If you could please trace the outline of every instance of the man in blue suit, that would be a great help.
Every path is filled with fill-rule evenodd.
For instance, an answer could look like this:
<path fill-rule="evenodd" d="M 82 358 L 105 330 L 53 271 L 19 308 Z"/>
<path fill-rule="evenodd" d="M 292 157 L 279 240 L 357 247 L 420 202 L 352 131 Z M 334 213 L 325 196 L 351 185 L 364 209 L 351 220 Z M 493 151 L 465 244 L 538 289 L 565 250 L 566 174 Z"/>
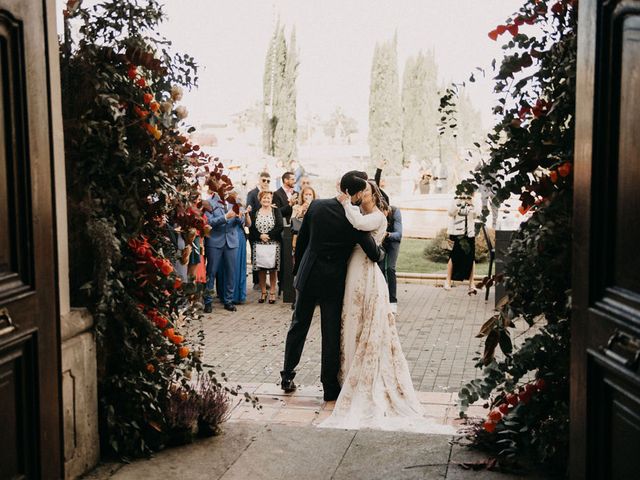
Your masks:
<path fill-rule="evenodd" d="M 235 281 L 235 264 L 239 243 L 236 226 L 244 223 L 244 217 L 240 217 L 233 211 L 231 203 L 223 204 L 218 194 L 216 192 L 209 201 L 209 208 L 205 205 L 205 214 L 208 223 L 212 228 L 209 237 L 205 237 L 206 266 L 207 280 L 204 298 L 204 313 L 211 313 L 213 298 L 212 293 L 216 276 L 220 268 L 224 268 L 225 274 L 222 299 L 226 310 L 233 311 L 237 310 L 233 302 L 233 297 Z"/>

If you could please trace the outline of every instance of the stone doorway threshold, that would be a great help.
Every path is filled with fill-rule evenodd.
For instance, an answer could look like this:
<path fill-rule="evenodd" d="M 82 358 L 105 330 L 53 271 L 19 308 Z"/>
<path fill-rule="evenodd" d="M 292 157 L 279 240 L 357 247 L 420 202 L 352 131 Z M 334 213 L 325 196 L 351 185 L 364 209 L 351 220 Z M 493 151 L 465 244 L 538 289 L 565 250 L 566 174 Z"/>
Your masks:
<path fill-rule="evenodd" d="M 316 386 L 302 386 L 292 394 L 284 394 L 279 385 L 270 383 L 261 384 L 243 384 L 241 392 L 246 391 L 259 398 L 260 409 L 253 408 L 252 404 L 237 397 L 231 397 L 235 400 L 228 423 L 250 421 L 268 424 L 277 424 L 293 426 L 310 426 L 318 424 L 331 415 L 335 402 L 324 402 L 321 388 Z M 457 394 L 445 392 L 418 392 L 418 396 L 425 411 L 425 416 L 443 425 L 450 425 L 457 429 L 462 425 L 456 405 Z M 479 405 L 473 405 L 468 412 L 469 416 L 485 416 L 487 411 Z"/>
<path fill-rule="evenodd" d="M 315 426 L 330 414 L 335 402 L 324 402 L 320 388 L 315 386 L 301 386 L 294 394 L 284 395 L 277 384 L 244 384 L 242 389 L 259 397 L 261 408 L 256 410 L 239 395 L 235 400 L 229 419 L 223 426 L 223 433 L 219 436 L 197 441 L 193 444 L 163 451 L 148 460 L 138 460 L 130 464 L 105 464 L 84 478 L 94 480 L 110 478 L 122 480 L 146 478 L 157 479 L 274 480 L 281 479 L 337 480 L 366 479 L 493 479 L 504 480 L 521 477 L 485 471 L 476 472 L 463 469 L 460 464 L 464 462 L 476 462 L 487 457 L 483 454 L 458 444 L 461 437 L 449 435 L 428 435 L 412 433 L 365 430 L 360 431 L 320 429 Z M 462 425 L 455 402 L 457 394 L 441 392 L 418 392 L 427 416 L 441 423 L 458 427 Z M 473 405 L 468 412 L 473 416 L 485 416 L 486 410 L 479 405 Z M 529 475 L 525 478 L 537 479 L 542 477 Z"/>

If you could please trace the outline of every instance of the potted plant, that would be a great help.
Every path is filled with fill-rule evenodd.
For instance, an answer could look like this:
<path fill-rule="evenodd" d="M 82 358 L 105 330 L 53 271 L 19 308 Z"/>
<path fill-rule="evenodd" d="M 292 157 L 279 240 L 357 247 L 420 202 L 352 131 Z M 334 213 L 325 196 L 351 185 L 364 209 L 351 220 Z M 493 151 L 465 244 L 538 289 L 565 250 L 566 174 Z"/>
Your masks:
<path fill-rule="evenodd" d="M 166 401 L 165 416 L 169 432 L 169 439 L 168 443 L 171 445 L 182 445 L 192 442 L 196 427 L 200 408 L 200 399 L 197 392 L 184 386 L 172 386 L 169 391 Z"/>
<path fill-rule="evenodd" d="M 198 422 L 198 434 L 201 436 L 210 436 L 217 435 L 220 431 L 220 425 L 227 420 L 230 412 L 230 402 L 228 393 L 225 389 L 213 376 L 213 372 L 210 371 L 205 374 L 201 374 L 198 379 L 197 390 L 200 398 Z"/>

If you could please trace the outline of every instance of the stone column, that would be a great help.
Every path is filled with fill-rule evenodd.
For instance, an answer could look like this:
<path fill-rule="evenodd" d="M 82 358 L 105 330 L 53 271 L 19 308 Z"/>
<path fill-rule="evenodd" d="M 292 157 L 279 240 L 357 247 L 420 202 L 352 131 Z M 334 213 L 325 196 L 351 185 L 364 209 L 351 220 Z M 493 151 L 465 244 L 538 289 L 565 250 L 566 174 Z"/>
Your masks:
<path fill-rule="evenodd" d="M 46 0 L 50 95 L 52 117 L 51 126 L 53 146 L 55 210 L 56 221 L 58 306 L 60 318 L 60 331 L 62 362 L 62 388 L 65 477 L 69 479 L 78 477 L 93 468 L 99 462 L 98 409 L 96 358 L 96 350 L 92 316 L 84 309 L 74 309 L 70 307 L 69 288 L 66 186 L 64 148 L 59 57 L 56 27 L 56 0 Z"/>

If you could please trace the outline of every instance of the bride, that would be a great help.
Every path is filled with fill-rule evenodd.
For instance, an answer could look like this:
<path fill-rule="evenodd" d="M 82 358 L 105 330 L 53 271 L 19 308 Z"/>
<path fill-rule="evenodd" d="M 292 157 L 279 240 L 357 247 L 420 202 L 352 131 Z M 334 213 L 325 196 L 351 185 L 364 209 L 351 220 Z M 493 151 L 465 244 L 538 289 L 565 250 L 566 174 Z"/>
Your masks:
<path fill-rule="evenodd" d="M 325 428 L 372 429 L 451 434 L 456 433 L 452 426 L 439 424 L 425 417 L 412 383 L 407 362 L 402 351 L 395 324 L 395 318 L 390 306 L 387 286 L 382 272 L 376 263 L 368 259 L 360 247 L 356 245 L 350 258 L 347 272 L 341 326 L 341 351 L 339 380 L 341 384 L 341 390 L 332 415 L 318 426 Z M 361 203 L 362 212 L 350 203 L 349 197 L 345 195 L 338 198 L 344 207 L 347 219 L 356 229 L 370 232 L 378 244 L 382 243 L 386 234 L 387 220 L 383 211 L 388 208 L 376 184 L 369 181 Z"/>

